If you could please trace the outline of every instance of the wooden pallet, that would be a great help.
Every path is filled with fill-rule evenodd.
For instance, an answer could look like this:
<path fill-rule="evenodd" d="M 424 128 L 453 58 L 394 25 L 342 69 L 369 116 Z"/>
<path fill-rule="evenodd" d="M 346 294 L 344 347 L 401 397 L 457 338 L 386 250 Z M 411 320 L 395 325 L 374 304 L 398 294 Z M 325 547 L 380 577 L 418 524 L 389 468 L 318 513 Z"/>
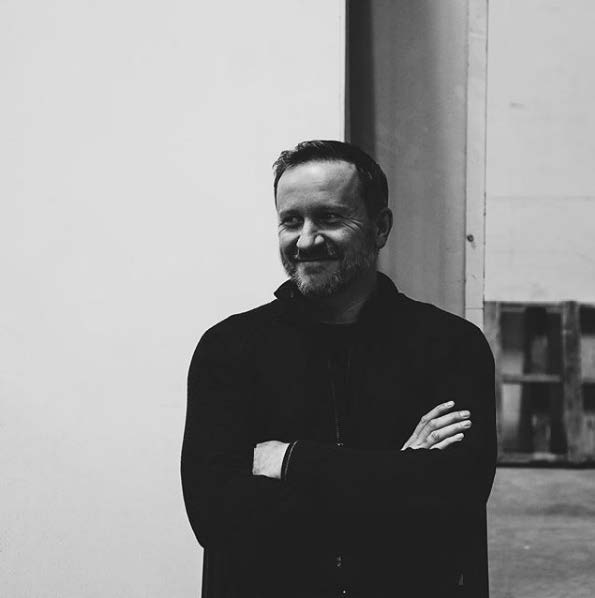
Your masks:
<path fill-rule="evenodd" d="M 496 400 L 499 446 L 499 462 L 505 464 L 536 464 L 581 465 L 595 463 L 595 412 L 585 410 L 583 399 L 583 389 L 586 384 L 595 384 L 595 378 L 583 377 L 581 371 L 581 345 L 580 304 L 571 301 L 561 303 L 527 304 L 496 302 L 485 302 L 484 329 L 496 360 Z M 554 369 L 554 373 L 548 372 L 545 366 L 533 371 L 514 373 L 503 371 L 502 318 L 507 313 L 521 312 L 524 319 L 527 309 L 543 308 L 549 314 L 558 314 L 560 323 L 559 330 L 550 331 L 550 334 L 559 334 L 560 362 Z M 503 390 L 505 385 L 521 385 L 523 395 L 541 385 L 549 385 L 547 389 L 555 389 L 559 396 L 561 388 L 561 401 L 552 401 L 549 413 L 529 413 L 525 420 L 526 426 L 524 437 L 525 450 L 512 450 L 503 444 Z M 544 451 L 544 425 L 549 430 L 558 425 L 560 439 L 555 450 L 546 446 Z M 525 339 L 525 363 L 531 361 L 530 351 L 531 339 Z M 535 394 L 545 394 L 542 386 Z M 524 410 L 531 409 L 530 403 Z"/>

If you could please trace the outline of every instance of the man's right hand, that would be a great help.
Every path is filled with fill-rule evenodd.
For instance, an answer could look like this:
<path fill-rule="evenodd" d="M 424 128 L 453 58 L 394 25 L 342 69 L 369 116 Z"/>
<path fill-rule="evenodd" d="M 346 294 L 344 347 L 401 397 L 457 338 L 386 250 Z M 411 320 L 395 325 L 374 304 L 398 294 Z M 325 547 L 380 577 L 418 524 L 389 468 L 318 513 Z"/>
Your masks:
<path fill-rule="evenodd" d="M 436 407 L 424 415 L 421 419 L 412 435 L 403 446 L 401 450 L 409 448 L 418 449 L 422 448 L 429 449 L 444 449 L 454 443 L 459 442 L 464 439 L 464 431 L 471 427 L 470 411 L 455 411 L 451 413 L 447 413 L 454 405 L 453 400 Z"/>

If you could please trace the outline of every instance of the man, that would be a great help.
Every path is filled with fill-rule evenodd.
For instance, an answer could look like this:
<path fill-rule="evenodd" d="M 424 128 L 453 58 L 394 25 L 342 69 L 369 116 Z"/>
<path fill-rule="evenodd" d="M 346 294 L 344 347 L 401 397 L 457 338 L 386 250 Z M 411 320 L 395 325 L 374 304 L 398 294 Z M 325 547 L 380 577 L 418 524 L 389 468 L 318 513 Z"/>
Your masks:
<path fill-rule="evenodd" d="M 225 320 L 206 332 L 198 345 L 189 371 L 187 419 L 182 458 L 184 496 L 191 524 L 206 553 L 204 593 L 208 598 L 235 597 L 323 598 L 345 595 L 364 598 L 487 595 L 485 505 L 493 479 L 496 455 L 493 359 L 483 336 L 473 325 L 436 307 L 406 298 L 376 267 L 378 251 L 386 244 L 392 224 L 386 177 L 371 157 L 352 145 L 334 141 L 309 141 L 281 154 L 274 166 L 281 260 L 289 277 L 271 303 Z"/>

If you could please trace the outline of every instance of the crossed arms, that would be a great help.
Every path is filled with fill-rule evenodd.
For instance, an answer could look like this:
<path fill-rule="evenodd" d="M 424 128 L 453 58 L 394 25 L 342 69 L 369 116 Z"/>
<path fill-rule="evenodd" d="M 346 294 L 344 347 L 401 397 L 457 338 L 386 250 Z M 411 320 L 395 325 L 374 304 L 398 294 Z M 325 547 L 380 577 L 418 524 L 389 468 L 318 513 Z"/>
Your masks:
<path fill-rule="evenodd" d="M 263 442 L 257 435 L 250 373 L 244 368 L 241 345 L 232 348 L 217 331 L 210 331 L 202 339 L 193 359 L 189 376 L 189 402 L 182 458 L 182 475 L 185 500 L 191 524 L 202 546 L 253 546 L 255 542 L 284 542 L 326 537 L 325 522 L 338 512 L 355 520 L 373 511 L 391 517 L 408 517 L 408 509 L 433 511 L 463 505 L 485 505 L 493 478 L 495 459 L 495 429 L 493 409 L 493 359 L 479 331 L 454 353 L 449 376 L 444 382 L 446 396 L 456 396 L 457 412 L 441 404 L 424 416 L 401 450 L 356 450 L 299 439 L 293 448 L 284 479 L 280 479 L 280 466 L 287 447 L 285 442 Z M 474 426 L 462 429 L 462 424 L 471 418 L 463 412 L 471 412 Z"/>
<path fill-rule="evenodd" d="M 441 404 L 431 410 L 422 417 L 412 434 L 401 449 L 438 449 L 443 450 L 452 444 L 463 440 L 465 431 L 469 429 L 472 425 L 470 412 L 466 410 L 449 412 L 454 406 L 454 400 Z M 291 457 L 287 452 L 292 444 L 274 440 L 259 443 L 255 446 L 252 471 L 253 475 L 261 475 L 275 479 L 281 479 L 284 459 Z"/>

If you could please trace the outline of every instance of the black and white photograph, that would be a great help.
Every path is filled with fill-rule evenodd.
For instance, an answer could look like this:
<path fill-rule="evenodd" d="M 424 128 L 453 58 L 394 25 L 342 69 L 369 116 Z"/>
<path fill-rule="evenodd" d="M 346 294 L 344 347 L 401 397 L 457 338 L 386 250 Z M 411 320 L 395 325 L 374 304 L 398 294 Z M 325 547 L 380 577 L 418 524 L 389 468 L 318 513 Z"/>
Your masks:
<path fill-rule="evenodd" d="M 0 5 L 0 205 L 0 487 L 0 596 L 8 598 L 593 598 L 595 594 L 595 302 L 595 3 L 591 0 L 144 0 L 1 0 Z"/>

